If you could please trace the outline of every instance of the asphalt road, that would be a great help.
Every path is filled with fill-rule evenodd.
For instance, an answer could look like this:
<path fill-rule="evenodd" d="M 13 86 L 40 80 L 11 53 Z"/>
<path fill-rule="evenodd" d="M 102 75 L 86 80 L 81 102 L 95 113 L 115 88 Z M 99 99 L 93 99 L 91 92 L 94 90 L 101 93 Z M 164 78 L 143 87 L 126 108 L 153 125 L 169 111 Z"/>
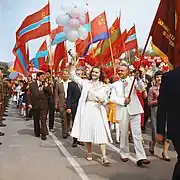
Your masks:
<path fill-rule="evenodd" d="M 8 126 L 0 129 L 7 134 L 0 140 L 4 143 L 0 147 L 0 180 L 170 180 L 176 160 L 176 154 L 173 150 L 173 147 L 170 148 L 170 152 L 171 162 L 169 163 L 163 161 L 160 156 L 161 156 L 162 149 L 159 145 L 155 150 L 156 156 L 150 156 L 148 149 L 148 144 L 150 140 L 149 132 L 143 135 L 145 142 L 145 148 L 148 158 L 153 162 L 149 165 L 142 168 L 137 167 L 135 163 L 135 157 L 133 147 L 131 143 L 131 154 L 130 161 L 123 163 L 120 159 L 118 145 L 114 143 L 108 145 L 107 153 L 111 163 L 110 167 L 104 167 L 101 165 L 100 154 L 100 150 L 98 145 L 93 145 L 93 161 L 89 162 L 85 159 L 87 151 L 85 146 L 79 146 L 76 148 L 72 148 L 72 138 L 70 137 L 64 140 L 61 136 L 61 126 L 59 118 L 56 117 L 55 129 L 55 133 L 50 133 L 47 140 L 43 141 L 39 138 L 34 137 L 33 132 L 33 121 L 26 121 L 19 115 L 19 111 L 12 105 L 9 109 L 9 115 L 4 122 Z"/>

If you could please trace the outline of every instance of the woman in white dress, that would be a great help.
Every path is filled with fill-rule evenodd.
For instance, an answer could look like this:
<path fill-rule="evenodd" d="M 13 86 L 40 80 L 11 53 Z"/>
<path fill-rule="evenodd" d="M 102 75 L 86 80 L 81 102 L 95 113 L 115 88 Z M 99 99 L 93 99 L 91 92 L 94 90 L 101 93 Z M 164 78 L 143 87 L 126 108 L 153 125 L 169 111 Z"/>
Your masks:
<path fill-rule="evenodd" d="M 111 135 L 109 127 L 108 122 L 105 106 L 107 104 L 108 100 L 108 87 L 107 85 L 103 83 L 104 77 L 104 75 L 100 67 L 93 67 L 90 74 L 90 80 L 84 79 L 82 79 L 76 75 L 75 70 L 75 66 L 76 62 L 72 60 L 71 65 L 70 74 L 71 80 L 75 82 L 81 86 L 82 87 L 82 91 L 79 103 L 72 130 L 71 136 L 76 138 L 80 141 L 82 142 L 86 142 L 87 144 L 88 153 L 87 160 L 92 161 L 92 143 L 99 144 L 100 146 L 102 158 L 102 164 L 106 166 L 109 165 L 109 162 L 106 155 L 106 144 L 113 141 L 112 140 Z"/>

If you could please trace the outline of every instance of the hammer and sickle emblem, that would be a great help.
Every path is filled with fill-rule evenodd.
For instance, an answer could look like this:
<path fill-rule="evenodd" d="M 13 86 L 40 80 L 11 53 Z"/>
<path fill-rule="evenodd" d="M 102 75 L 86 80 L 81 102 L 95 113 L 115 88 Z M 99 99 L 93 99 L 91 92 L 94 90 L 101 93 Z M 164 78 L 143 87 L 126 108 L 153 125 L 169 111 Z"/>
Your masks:
<path fill-rule="evenodd" d="M 100 17 L 98 21 L 99 26 L 101 26 L 105 24 L 105 19 L 102 17 Z"/>
<path fill-rule="evenodd" d="M 46 17 L 45 16 L 45 12 L 43 8 L 42 13 L 42 18 Z"/>
<path fill-rule="evenodd" d="M 113 34 L 115 31 L 115 29 L 112 25 L 110 32 L 111 30 L 111 34 Z"/>

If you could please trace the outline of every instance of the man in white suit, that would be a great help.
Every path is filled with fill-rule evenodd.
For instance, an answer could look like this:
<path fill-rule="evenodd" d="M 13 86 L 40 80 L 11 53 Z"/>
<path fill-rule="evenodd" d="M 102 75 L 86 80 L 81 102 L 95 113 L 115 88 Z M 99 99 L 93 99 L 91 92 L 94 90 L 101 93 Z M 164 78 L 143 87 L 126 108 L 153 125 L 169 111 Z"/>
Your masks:
<path fill-rule="evenodd" d="M 127 162 L 129 157 L 129 143 L 128 139 L 129 131 L 129 123 L 131 128 L 134 144 L 136 154 L 137 164 L 138 166 L 142 166 L 144 164 L 149 164 L 150 162 L 147 158 L 142 144 L 141 137 L 141 123 L 141 119 L 140 114 L 143 113 L 143 109 L 140 103 L 136 93 L 136 89 L 140 90 L 141 91 L 145 90 L 143 83 L 140 79 L 138 75 L 138 73 L 136 73 L 136 78 L 132 92 L 130 97 L 128 97 L 132 85 L 133 79 L 135 77 L 129 77 L 129 69 L 127 65 L 126 64 L 122 64 L 121 66 L 120 64 L 120 69 L 119 74 L 120 80 L 112 84 L 112 90 L 110 99 L 112 102 L 117 104 L 116 109 L 116 118 L 119 122 L 120 128 L 120 151 L 121 159 L 123 162 Z"/>

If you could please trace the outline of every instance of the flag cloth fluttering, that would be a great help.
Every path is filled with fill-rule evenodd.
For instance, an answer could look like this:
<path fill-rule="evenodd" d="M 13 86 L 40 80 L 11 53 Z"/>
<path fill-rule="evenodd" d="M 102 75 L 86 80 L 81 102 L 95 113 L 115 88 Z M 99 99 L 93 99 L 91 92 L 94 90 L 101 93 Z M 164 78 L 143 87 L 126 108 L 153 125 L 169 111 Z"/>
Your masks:
<path fill-rule="evenodd" d="M 95 43 L 99 41 L 104 40 L 108 38 L 109 38 L 108 28 L 107 23 L 106 16 L 105 12 L 103 12 L 94 19 L 91 22 L 91 30 L 92 38 L 92 42 L 90 41 L 87 45 L 84 53 L 84 57 L 87 53 L 89 48 L 92 43 Z"/>
<path fill-rule="evenodd" d="M 41 64 L 44 64 L 46 59 L 45 60 L 46 55 L 47 57 L 49 52 L 48 51 L 46 40 L 42 43 L 42 44 L 37 53 L 36 54 L 35 58 L 33 60 L 34 67 L 37 69 L 41 69 L 39 68 L 43 65 Z"/>
<path fill-rule="evenodd" d="M 176 67 L 180 66 L 180 1 L 178 0 L 161 0 L 153 23 L 151 28 L 150 35 L 152 38 L 152 46 L 155 52 L 163 58 L 167 55 L 169 63 L 175 67 Z"/>
<path fill-rule="evenodd" d="M 125 50 L 127 51 L 135 49 L 137 53 L 138 51 L 138 46 L 136 34 L 135 24 L 128 32 L 127 34 L 128 36 L 125 42 Z"/>
<path fill-rule="evenodd" d="M 50 34 L 50 15 L 49 2 L 46 6 L 37 12 L 31 15 L 27 16 L 19 28 L 16 33 L 16 43 L 18 47 L 20 44 L 24 44 L 29 41 L 33 39 L 34 39 Z"/>
<path fill-rule="evenodd" d="M 15 60 L 14 67 L 13 66 L 14 71 L 18 72 L 24 75 L 24 76 L 28 76 L 28 58 L 27 60 L 28 56 L 28 52 L 26 52 L 26 45 L 25 44 L 21 45 L 17 50 L 16 46 L 14 47 L 13 52 L 15 56 Z"/>
<path fill-rule="evenodd" d="M 54 70 L 57 71 L 58 71 L 59 64 L 61 61 L 61 65 L 60 69 L 63 69 L 67 62 L 68 61 L 67 56 L 67 51 L 65 46 L 65 42 L 60 42 L 62 43 L 57 44 L 54 55 Z"/>

